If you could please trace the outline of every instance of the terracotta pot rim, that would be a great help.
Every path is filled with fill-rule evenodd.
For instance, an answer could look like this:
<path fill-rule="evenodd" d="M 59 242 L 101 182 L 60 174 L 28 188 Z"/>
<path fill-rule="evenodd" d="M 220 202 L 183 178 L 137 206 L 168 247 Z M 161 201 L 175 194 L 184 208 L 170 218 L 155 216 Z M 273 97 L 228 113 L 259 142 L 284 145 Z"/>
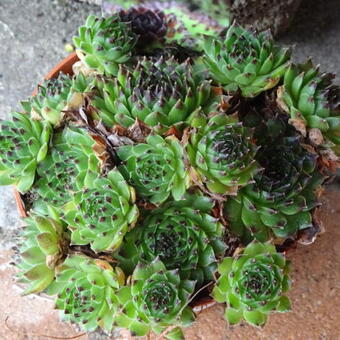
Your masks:
<path fill-rule="evenodd" d="M 58 64 L 45 76 L 45 80 L 57 77 L 60 72 L 68 74 L 73 74 L 73 70 L 72 67 L 75 62 L 79 61 L 79 59 L 75 52 L 74 52 L 64 59 Z M 208 296 L 203 296 L 205 297 L 200 298 L 192 304 L 194 312 L 198 312 L 211 307 L 218 303 Z M 21 218 L 26 218 L 28 216 L 22 196 L 18 190 L 14 186 L 14 195 L 19 214 Z M 36 88 L 32 94 L 35 95 L 36 93 Z"/>

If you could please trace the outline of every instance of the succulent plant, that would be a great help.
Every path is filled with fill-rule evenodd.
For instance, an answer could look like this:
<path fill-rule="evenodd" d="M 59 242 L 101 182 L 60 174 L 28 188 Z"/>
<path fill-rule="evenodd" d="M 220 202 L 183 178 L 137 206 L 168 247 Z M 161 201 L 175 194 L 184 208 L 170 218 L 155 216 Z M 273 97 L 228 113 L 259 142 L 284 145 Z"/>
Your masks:
<path fill-rule="evenodd" d="M 239 323 L 243 318 L 252 325 L 257 326 L 265 326 L 269 312 L 285 312 L 290 310 L 290 300 L 283 293 L 287 292 L 290 284 L 288 275 L 289 271 L 289 263 L 282 254 L 277 253 L 275 247 L 269 243 L 264 243 L 252 242 L 235 258 L 229 257 L 225 258 L 220 264 L 218 269 L 220 276 L 212 293 L 215 300 L 219 302 L 225 302 L 226 306 L 225 317 L 231 325 Z"/>
<path fill-rule="evenodd" d="M 97 81 L 98 95 L 92 102 L 93 106 L 98 110 L 96 118 L 102 120 L 108 127 L 117 124 L 127 127 L 132 125 L 137 118 L 159 131 L 163 131 L 173 125 L 177 126 L 189 122 L 196 115 L 214 111 L 221 100 L 219 93 L 212 88 L 209 82 L 194 73 L 189 62 L 178 63 L 173 59 L 166 59 L 162 58 L 158 60 L 143 58 L 133 71 L 128 71 L 126 67 L 121 67 L 116 79 L 109 81 L 104 79 Z"/>
<path fill-rule="evenodd" d="M 285 73 L 290 64 L 290 57 L 291 53 L 290 49 L 277 47 L 274 43 L 271 35 L 269 31 L 258 33 L 254 30 L 253 31 L 247 30 L 236 24 L 232 24 L 228 29 L 224 39 L 207 39 L 204 48 L 206 54 L 203 59 L 213 79 L 224 87 L 228 91 L 234 92 L 240 89 L 243 97 L 253 97 L 264 91 L 272 88 L 276 86 Z"/>
<path fill-rule="evenodd" d="M 177 138 L 171 135 L 165 139 L 158 135 L 151 135 L 146 138 L 146 143 L 141 143 L 137 145 L 126 145 L 118 148 L 117 153 L 123 164 L 119 168 L 125 179 L 136 189 L 139 196 L 148 200 L 152 203 L 157 205 L 163 203 L 170 195 L 176 200 L 180 200 L 184 194 L 189 185 L 189 176 L 186 170 L 183 158 L 184 150 Z"/>
<path fill-rule="evenodd" d="M 90 89 L 91 78 L 87 78 L 81 73 L 72 78 L 68 75 L 61 73 L 55 78 L 45 80 L 42 84 L 38 85 L 36 94 L 25 101 L 20 102 L 27 113 L 31 114 L 32 118 L 38 120 L 44 120 L 55 126 L 59 126 L 63 122 L 64 113 L 63 111 L 69 108 L 77 108 L 82 105 L 84 93 Z"/>
<path fill-rule="evenodd" d="M 323 138 L 317 143 L 323 144 L 328 142 L 333 149 L 339 154 L 340 134 L 340 88 L 331 83 L 334 75 L 325 73 L 321 74 L 318 69 L 318 67 L 314 67 L 310 59 L 305 64 L 297 65 L 292 65 L 285 74 L 284 79 L 284 85 L 278 93 L 281 105 L 290 115 L 292 123 L 305 135 L 307 130 L 316 129 L 321 131 Z"/>
<path fill-rule="evenodd" d="M 59 269 L 55 282 L 51 285 L 48 291 L 50 295 L 57 294 L 56 304 L 56 308 L 62 311 L 62 318 L 67 321 L 73 322 L 79 324 L 85 331 L 93 331 L 99 327 L 107 331 L 111 331 L 114 323 L 114 319 L 118 310 L 117 290 L 125 284 L 125 274 L 117 267 L 113 268 L 107 261 L 92 258 L 82 255 L 73 254 L 68 257 Z"/>
<path fill-rule="evenodd" d="M 40 292 L 46 289 L 52 282 L 55 276 L 56 267 L 62 263 L 66 256 L 69 238 L 62 223 L 60 221 L 47 217 L 31 214 L 30 218 L 25 218 L 25 226 L 21 234 L 22 244 L 20 248 L 20 261 L 17 266 L 20 271 L 18 275 L 20 281 L 29 285 L 23 294 L 28 294 Z"/>
<path fill-rule="evenodd" d="M 39 177 L 32 188 L 39 199 L 34 205 L 35 210 L 42 210 L 47 204 L 61 210 L 64 205 L 72 200 L 74 193 L 91 184 L 94 179 L 100 175 L 102 165 L 99 157 L 103 156 L 104 150 L 98 155 L 96 153 L 102 146 L 90 137 L 87 133 L 82 130 L 68 127 L 64 129 L 62 133 L 56 134 L 53 138 L 53 145 L 50 149 L 50 152 L 44 161 L 40 163 L 37 170 Z"/>
<path fill-rule="evenodd" d="M 213 280 L 217 265 L 217 260 L 224 255 L 227 246 L 224 242 L 224 228 L 220 222 L 210 214 L 213 207 L 211 199 L 203 196 L 187 195 L 184 200 L 167 202 L 160 208 L 151 211 L 145 218 L 142 223 L 128 233 L 118 256 L 119 264 L 127 274 L 131 273 L 138 263 L 149 263 L 159 258 L 169 271 L 178 268 L 181 279 L 194 279 L 199 287 L 205 281 Z"/>
<path fill-rule="evenodd" d="M 242 187 L 252 182 L 253 175 L 257 172 L 257 165 L 254 158 L 258 148 L 252 143 L 250 130 L 242 126 L 236 115 L 228 116 L 223 113 L 219 113 L 210 117 L 202 126 L 193 129 L 189 142 L 186 146 L 192 169 L 197 173 L 201 184 L 205 184 L 210 191 L 219 194 L 233 194 L 237 193 L 238 187 Z"/>
<path fill-rule="evenodd" d="M 117 317 L 116 322 L 118 326 L 130 329 L 132 333 L 138 336 L 146 335 L 151 330 L 159 334 L 170 326 L 188 326 L 194 319 L 194 315 L 190 307 L 187 306 L 190 296 L 194 293 L 195 281 L 185 280 L 181 280 L 177 270 L 167 270 L 163 263 L 156 258 L 153 262 L 147 265 L 138 264 L 133 273 L 131 280 L 131 285 L 122 287 L 118 294 L 118 299 L 123 308 Z M 170 339 L 184 339 L 182 332 L 179 328 L 176 328 L 166 335 Z"/>
<path fill-rule="evenodd" d="M 48 144 L 51 132 L 51 127 L 49 123 L 33 120 L 26 114 L 16 112 L 12 114 L 12 121 L 3 121 L 0 125 L 0 184 L 5 185 L 14 184 L 21 193 L 28 191 L 32 185 L 35 179 L 37 166 L 46 156 L 48 149 Z"/>
<path fill-rule="evenodd" d="M 80 190 L 73 195 L 73 200 L 64 207 L 65 216 L 63 217 L 68 224 L 71 231 L 71 244 L 82 245 L 90 244 L 92 249 L 96 252 L 112 252 L 119 248 L 127 231 L 134 226 L 138 216 L 138 209 L 134 203 L 135 199 L 135 193 L 133 188 L 129 187 L 120 173 L 115 168 L 104 177 L 95 178 Z"/>
<path fill-rule="evenodd" d="M 132 51 L 137 41 L 137 36 L 132 32 L 131 28 L 128 24 L 121 21 L 118 15 L 112 16 L 105 18 L 100 18 L 90 15 L 87 19 L 85 25 L 79 28 L 79 36 L 72 38 L 76 47 L 78 55 L 84 64 L 89 68 L 100 74 L 115 75 L 118 73 L 118 65 L 124 63 L 128 62 L 132 55 Z"/>
<path fill-rule="evenodd" d="M 148 45 L 153 42 L 164 40 L 165 35 L 167 34 L 168 26 L 166 21 L 165 14 L 161 11 L 156 9 L 154 10 L 144 7 L 133 7 L 126 10 L 120 10 L 119 15 L 121 21 L 130 23 L 132 31 L 138 36 L 138 45 Z"/>
<path fill-rule="evenodd" d="M 62 112 L 66 107 L 68 98 L 72 84 L 72 80 L 70 76 L 62 73 L 60 73 L 57 78 L 49 79 L 38 85 L 36 94 L 28 100 L 21 103 L 26 112 L 31 114 L 34 119 L 43 119 L 54 125 L 59 125 L 63 116 Z"/>
<path fill-rule="evenodd" d="M 294 237 L 298 231 L 312 226 L 312 217 L 310 211 L 317 206 L 317 191 L 324 178 L 317 169 L 317 156 L 307 151 L 301 144 L 300 137 L 295 133 L 291 133 L 286 121 L 279 118 L 268 121 L 267 126 L 271 133 L 279 131 L 270 138 L 268 131 L 263 139 L 259 141 L 261 146 L 255 158 L 263 170 L 254 176 L 255 183 L 249 185 L 240 190 L 237 196 L 228 198 L 226 205 L 226 213 L 233 231 L 244 238 L 246 243 L 254 237 L 260 241 L 265 241 L 273 236 L 281 238 Z"/>

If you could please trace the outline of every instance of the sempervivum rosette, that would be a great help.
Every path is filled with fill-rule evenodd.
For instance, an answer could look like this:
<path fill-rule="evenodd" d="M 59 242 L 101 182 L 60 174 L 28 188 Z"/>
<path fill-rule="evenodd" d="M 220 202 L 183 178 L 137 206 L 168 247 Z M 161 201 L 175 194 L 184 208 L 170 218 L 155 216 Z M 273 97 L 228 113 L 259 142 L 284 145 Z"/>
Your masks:
<path fill-rule="evenodd" d="M 219 302 L 224 302 L 227 304 L 225 314 L 226 318 L 230 324 L 236 324 L 244 318 L 249 323 L 255 326 L 264 326 L 267 320 L 268 314 L 275 311 L 280 312 L 285 312 L 290 310 L 290 300 L 283 293 L 287 292 L 290 284 L 288 275 L 289 271 L 289 263 L 282 254 L 277 253 L 275 247 L 268 243 L 263 244 L 257 242 L 253 242 L 248 245 L 236 258 L 228 257 L 223 260 L 218 269 L 220 276 L 213 291 L 214 298 Z"/>
<path fill-rule="evenodd" d="M 165 19 L 165 14 L 161 11 L 156 9 L 154 10 L 144 7 L 132 7 L 131 9 L 119 11 L 119 16 L 121 21 L 130 23 L 133 32 L 138 35 L 138 44 L 141 45 L 149 44 L 152 42 L 159 40 L 164 40 L 164 38 L 167 33 L 168 25 Z"/>
<path fill-rule="evenodd" d="M 75 254 L 68 257 L 59 269 L 55 282 L 49 288 L 48 293 L 52 295 L 57 293 L 56 308 L 62 311 L 62 318 L 67 321 L 73 322 L 79 324 L 85 331 L 93 331 L 99 327 L 107 331 L 111 331 L 114 323 L 114 319 L 118 311 L 118 302 L 116 294 L 119 288 L 125 284 L 125 274 L 117 267 L 114 268 L 106 261 L 98 259 L 93 259 L 83 255 L 79 255 Z"/>
<path fill-rule="evenodd" d="M 249 184 L 252 180 L 253 176 L 257 171 L 257 165 L 254 159 L 257 149 L 251 139 L 250 131 L 242 126 L 235 115 L 229 116 L 222 113 L 212 116 L 201 126 L 193 130 L 186 148 L 189 156 L 191 166 L 193 171 L 197 172 L 198 178 L 202 185 L 204 183 L 211 192 L 221 194 L 233 194 L 237 193 L 238 188 Z"/>
<path fill-rule="evenodd" d="M 33 184 L 36 174 L 37 165 L 45 159 L 48 149 L 48 144 L 51 132 L 51 127 L 48 123 L 30 119 L 29 115 L 15 112 L 12 121 L 5 121 L 1 122 L 0 127 L 0 184 L 5 185 L 14 184 L 21 193 L 28 191 Z"/>
<path fill-rule="evenodd" d="M 52 124 L 56 125 L 60 122 L 62 114 L 61 111 L 65 108 L 72 84 L 71 78 L 67 75 L 60 73 L 57 78 L 50 79 L 45 81 L 40 85 L 38 85 L 37 91 L 36 95 L 31 98 L 27 101 L 21 102 L 26 111 L 32 114 L 33 117 L 38 117 L 47 121 Z"/>
<path fill-rule="evenodd" d="M 111 75 L 116 75 L 118 71 L 118 65 L 129 61 L 132 55 L 131 51 L 132 51 L 137 41 L 137 36 L 132 32 L 131 28 L 128 24 L 121 21 L 118 15 L 105 18 L 99 18 L 91 14 L 87 19 L 85 25 L 79 28 L 79 36 L 74 38 L 73 40 L 77 50 L 77 53 L 81 60 L 88 68 L 92 69 L 96 72 Z"/>
<path fill-rule="evenodd" d="M 21 102 L 22 106 L 26 112 L 30 114 L 33 119 L 44 120 L 55 126 L 59 126 L 62 122 L 64 117 L 64 111 L 70 108 L 78 108 L 82 105 L 84 94 L 89 90 L 92 80 L 90 77 L 86 78 L 83 74 L 79 73 L 76 77 L 72 78 L 68 75 L 60 73 L 57 78 L 49 79 L 38 85 L 36 94 L 25 101 Z"/>
<path fill-rule="evenodd" d="M 213 206 L 211 199 L 203 196 L 188 195 L 185 200 L 168 202 L 160 208 L 154 210 L 146 216 L 141 225 L 139 225 L 126 235 L 126 239 L 118 257 L 119 264 L 127 274 L 132 272 L 138 262 L 149 263 L 158 258 L 163 262 L 167 269 L 178 269 L 181 279 L 191 279 L 196 281 L 198 286 L 205 282 L 213 279 L 213 275 L 216 270 L 218 259 L 223 256 L 227 246 L 224 242 L 224 228 L 218 220 L 209 214 Z"/>
<path fill-rule="evenodd" d="M 80 129 L 67 128 L 60 134 L 56 134 L 53 138 L 53 145 L 50 152 L 46 158 L 39 166 L 37 170 L 39 176 L 30 193 L 36 194 L 37 200 L 34 204 L 34 209 L 43 211 L 46 203 L 58 209 L 67 203 L 72 200 L 73 194 L 79 190 L 84 186 L 91 184 L 94 179 L 100 175 L 101 169 L 101 161 L 95 151 L 100 149 L 101 145 L 93 140 L 90 136 Z M 102 151 L 101 156 L 105 152 Z"/>
<path fill-rule="evenodd" d="M 240 26 L 233 24 L 227 31 L 224 40 L 216 39 L 207 39 L 205 46 L 205 55 L 204 60 L 211 75 L 214 80 L 222 85 L 228 91 L 235 91 L 240 89 L 244 97 L 254 97 L 260 93 L 276 86 L 289 66 L 290 50 L 275 46 L 271 35 L 269 31 L 259 33 L 245 29 Z"/>
<path fill-rule="evenodd" d="M 334 75 L 327 73 L 320 73 L 318 67 L 314 67 L 310 60 L 304 64 L 291 66 L 284 76 L 284 86 L 278 91 L 281 105 L 290 115 L 291 119 L 291 123 L 295 126 L 305 135 L 308 129 L 310 139 L 320 145 L 327 144 L 339 155 L 340 133 L 340 88 L 332 83 Z M 315 134 L 315 130 L 320 131 L 323 137 L 317 141 L 313 137 L 313 133 Z"/>
<path fill-rule="evenodd" d="M 173 125 L 179 125 L 185 122 L 190 122 L 191 118 L 201 113 L 207 113 L 214 110 L 221 99 L 217 92 L 211 87 L 210 83 L 194 73 L 189 61 L 182 63 L 178 63 L 173 59 L 166 59 L 162 57 L 157 60 L 143 58 L 131 72 L 125 67 L 121 67 L 118 76 L 113 81 L 109 81 L 104 78 L 97 81 L 98 96 L 93 99 L 93 106 L 99 110 L 94 118 L 101 119 L 109 128 L 116 123 L 125 127 L 132 126 L 137 118 L 147 124 L 161 130 L 167 129 Z"/>
<path fill-rule="evenodd" d="M 191 309 L 188 305 L 190 296 L 194 293 L 195 281 L 185 280 L 181 280 L 177 270 L 167 270 L 163 263 L 157 259 L 148 265 L 138 264 L 134 271 L 131 280 L 131 285 L 121 288 L 118 294 L 118 298 L 122 308 L 121 313 L 117 316 L 116 321 L 118 326 L 130 329 L 133 334 L 139 336 L 145 335 L 151 330 L 157 333 L 160 333 L 170 326 L 189 326 L 194 320 L 194 315 Z M 184 339 L 182 332 L 178 327 L 167 334 L 168 339 Z"/>
<path fill-rule="evenodd" d="M 133 188 L 129 187 L 120 173 L 116 169 L 112 169 L 105 177 L 96 178 L 81 190 L 74 194 L 73 200 L 64 207 L 65 219 L 69 225 L 69 229 L 72 231 L 71 238 L 71 244 L 82 245 L 90 244 L 92 249 L 96 252 L 112 252 L 120 246 L 126 232 L 133 227 L 136 222 L 138 215 L 138 209 L 134 203 L 135 199 L 135 193 Z"/>
<path fill-rule="evenodd" d="M 144 198 L 157 205 L 165 201 L 170 195 L 176 200 L 181 199 L 189 185 L 189 177 L 185 167 L 183 156 L 183 148 L 176 137 L 170 136 L 164 139 L 160 136 L 156 135 L 151 135 L 146 139 L 146 143 L 122 146 L 117 151 L 118 156 L 122 160 L 122 164 L 119 168 L 126 180 L 134 187 L 141 198 Z"/>
<path fill-rule="evenodd" d="M 317 168 L 317 156 L 302 147 L 299 136 L 295 134 L 281 135 L 271 138 L 264 138 L 264 142 L 255 157 L 262 169 L 254 178 L 255 182 L 241 189 L 236 197 L 229 197 L 226 203 L 226 212 L 232 230 L 249 241 L 253 237 L 264 242 L 273 236 L 281 238 L 294 237 L 299 230 L 308 228 L 312 226 L 312 219 L 311 210 L 317 206 L 317 192 L 324 178 Z M 275 125 L 282 124 L 281 120 L 273 120 L 271 127 L 271 132 L 280 128 Z"/>
<path fill-rule="evenodd" d="M 30 217 L 25 219 L 25 226 L 21 234 L 22 242 L 20 249 L 20 261 L 17 267 L 20 271 L 18 275 L 20 281 L 28 285 L 28 287 L 24 292 L 24 294 L 36 293 L 44 290 L 51 284 L 54 279 L 57 266 L 61 264 L 66 257 L 69 241 L 69 237 L 64 226 L 61 222 L 49 217 L 44 217 L 36 215 Z"/>

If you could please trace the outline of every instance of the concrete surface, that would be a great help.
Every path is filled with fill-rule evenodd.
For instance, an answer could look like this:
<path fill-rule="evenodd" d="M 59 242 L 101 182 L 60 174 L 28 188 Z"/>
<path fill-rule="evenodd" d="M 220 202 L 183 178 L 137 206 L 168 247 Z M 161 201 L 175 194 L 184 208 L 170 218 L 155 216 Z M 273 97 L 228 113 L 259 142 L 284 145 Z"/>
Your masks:
<path fill-rule="evenodd" d="M 100 13 L 99 7 L 85 2 L 73 0 L 0 0 L 0 119 L 8 118 L 8 112 L 19 108 L 18 101 L 28 96 L 47 71 L 65 56 L 64 44 L 71 41 L 71 37 L 89 13 Z M 49 329 L 60 331 L 60 337 L 74 334 L 70 327 L 58 323 L 55 313 L 52 309 L 52 302 L 40 297 L 31 297 L 21 300 L 10 276 L 14 271 L 8 264 L 11 253 L 11 248 L 15 242 L 17 228 L 20 224 L 11 188 L 0 186 L 0 272 L 1 276 L 0 321 L 0 339 L 9 340 L 35 340 L 44 338 L 31 335 L 34 330 L 27 328 L 30 324 L 34 326 L 42 322 L 40 334 L 50 334 Z M 295 54 L 296 60 L 302 60 L 311 55 L 315 61 L 322 64 L 322 69 L 340 74 L 340 0 L 305 0 L 297 15 L 289 32 L 280 38 L 280 42 L 291 45 L 296 45 Z M 189 332 L 189 340 L 196 339 L 241 339 L 241 337 L 235 337 L 236 331 L 228 332 L 213 337 L 200 337 Z M 12 332 L 2 325 L 6 316 L 13 313 L 14 325 L 23 329 L 21 336 Z M 253 331 L 251 336 L 246 336 L 248 340 L 258 339 L 283 340 L 286 336 L 278 331 L 275 336 L 261 337 L 261 333 Z M 340 340 L 340 332 L 337 338 L 332 338 L 322 335 L 323 326 L 321 317 L 313 319 L 313 327 L 320 330 L 320 336 L 314 339 Z M 300 304 L 308 303 L 314 280 L 310 277 L 311 287 L 306 287 L 308 297 L 298 302 Z M 217 307 L 214 317 L 221 321 L 221 308 Z M 333 302 L 320 299 L 321 303 L 330 303 L 329 309 L 337 307 Z M 296 260 L 308 263 L 308 253 Z M 90 335 L 90 339 L 104 339 L 101 335 Z M 8 290 L 16 296 L 10 301 Z M 23 325 L 21 318 L 27 322 L 29 316 L 30 323 Z M 308 286 L 308 274 L 303 283 Z M 308 336 L 300 339 L 315 340 Z M 99 0 L 87 0 L 98 4 Z M 294 278 L 299 283 L 299 277 Z M 324 294 L 331 294 L 330 290 Z M 305 321 L 301 315 L 301 322 Z M 280 320 L 285 321 L 281 315 Z M 335 247 L 335 242 L 330 248 Z M 199 325 L 206 323 L 202 321 Z M 19 314 L 14 313 L 19 310 Z"/>

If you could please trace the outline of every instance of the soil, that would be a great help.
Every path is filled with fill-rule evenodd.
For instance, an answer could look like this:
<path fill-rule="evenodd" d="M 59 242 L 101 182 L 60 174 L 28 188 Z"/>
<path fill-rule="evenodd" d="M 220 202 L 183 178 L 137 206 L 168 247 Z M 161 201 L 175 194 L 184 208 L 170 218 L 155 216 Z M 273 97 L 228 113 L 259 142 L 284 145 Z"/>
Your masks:
<path fill-rule="evenodd" d="M 321 215 L 326 232 L 320 236 L 312 246 L 301 246 L 287 254 L 293 262 L 292 288 L 289 294 L 292 302 L 293 311 L 286 314 L 273 314 L 264 329 L 256 329 L 243 323 L 238 326 L 229 327 L 223 317 L 223 305 L 216 305 L 200 313 L 196 323 L 185 330 L 186 340 L 340 340 L 340 263 L 339 259 L 340 241 L 340 229 L 338 223 L 340 219 L 340 191 L 328 190 L 323 198 L 323 205 L 321 209 Z M 13 252 L 9 251 L 0 253 L 0 279 L 1 283 L 0 296 L 0 340 L 35 340 L 52 339 L 44 335 L 66 337 L 81 334 L 69 324 L 61 323 L 58 319 L 58 312 L 53 309 L 53 301 L 43 296 L 32 296 L 24 297 L 20 296 L 21 290 L 17 285 L 14 278 L 15 268 L 9 264 Z M 99 333 L 80 336 L 78 340 L 135 340 L 125 331 L 119 335 L 107 337 Z M 153 335 L 142 340 L 160 340 L 157 336 Z"/>

